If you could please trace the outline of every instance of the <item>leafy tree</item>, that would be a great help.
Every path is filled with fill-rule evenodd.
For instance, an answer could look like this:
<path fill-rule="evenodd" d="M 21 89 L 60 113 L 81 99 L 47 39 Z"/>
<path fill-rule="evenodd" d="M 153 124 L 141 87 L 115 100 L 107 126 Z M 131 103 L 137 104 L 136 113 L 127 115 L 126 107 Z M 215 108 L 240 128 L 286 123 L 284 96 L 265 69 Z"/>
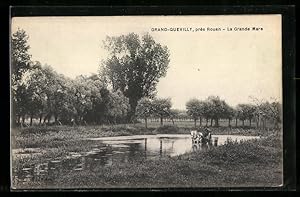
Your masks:
<path fill-rule="evenodd" d="M 91 84 L 88 82 L 90 82 L 85 76 L 79 75 L 81 76 L 76 77 L 74 83 L 73 90 L 74 88 L 74 93 L 75 103 L 74 101 L 76 112 L 76 118 L 75 118 L 77 123 L 80 124 L 84 122 L 84 118 L 87 114 L 92 108 L 93 103 L 92 105 L 91 95 L 92 97 L 91 90 Z"/>
<path fill-rule="evenodd" d="M 59 123 L 66 124 L 70 124 L 73 117 L 74 118 L 76 116 L 75 101 L 74 93 L 73 89 L 74 83 L 74 81 L 68 78 L 64 78 L 64 83 L 63 94 L 64 94 L 62 98 L 63 102 L 61 106 L 61 108 L 57 114 L 59 115 Z"/>
<path fill-rule="evenodd" d="M 30 126 L 32 125 L 32 121 L 34 116 L 38 115 L 40 118 L 40 124 L 41 122 L 43 112 L 46 107 L 46 102 L 47 96 L 45 92 L 46 88 L 45 83 L 46 79 L 44 74 L 40 63 L 36 62 L 34 66 L 31 70 L 26 71 L 23 75 L 22 80 L 22 84 L 27 94 L 25 98 L 22 99 L 28 98 L 26 99 L 27 101 L 25 107 L 26 112 L 24 113 L 29 113 L 30 119 Z"/>
<path fill-rule="evenodd" d="M 11 62 L 12 76 L 13 82 L 18 82 L 21 78 L 23 73 L 30 69 L 31 57 L 29 53 L 30 45 L 29 47 L 28 41 L 29 37 L 23 29 L 19 29 L 14 33 L 12 34 L 11 43 Z"/>
<path fill-rule="evenodd" d="M 244 126 L 244 122 L 247 118 L 248 120 L 249 114 L 249 106 L 246 104 L 238 104 L 237 107 L 237 115 L 238 119 L 242 121 L 242 125 Z"/>
<path fill-rule="evenodd" d="M 233 117 L 234 119 L 235 113 L 235 109 L 227 104 L 225 104 L 225 112 L 222 118 L 227 118 L 228 120 L 228 126 L 231 127 L 231 121 Z"/>
<path fill-rule="evenodd" d="M 201 113 L 204 119 L 205 117 L 206 121 L 206 126 L 208 126 L 209 119 L 212 117 L 212 113 L 210 112 L 212 112 L 211 107 L 212 109 L 211 103 L 206 100 L 202 102 L 201 109 Z"/>
<path fill-rule="evenodd" d="M 76 110 L 76 114 L 75 119 L 78 124 L 90 122 L 88 123 L 99 123 L 109 116 L 111 117 L 115 117 L 114 113 L 115 107 L 119 104 L 115 98 L 118 95 L 111 95 L 107 89 L 107 94 L 105 88 L 103 84 L 99 78 L 95 75 L 89 76 L 90 77 L 80 75 L 73 81 L 73 85 L 74 101 L 74 106 Z M 110 104 L 112 105 L 111 110 L 111 114 L 108 114 L 108 106 L 106 106 Z M 115 99 L 116 101 L 115 105 L 110 103 L 114 102 L 110 99 Z"/>
<path fill-rule="evenodd" d="M 246 115 L 249 121 L 249 125 L 251 128 L 252 124 L 252 120 L 253 120 L 256 109 L 256 108 L 255 106 L 251 104 L 247 104 L 247 106 L 246 113 L 247 113 Z"/>
<path fill-rule="evenodd" d="M 170 118 L 172 122 L 173 126 L 175 124 L 174 121 L 174 119 L 179 119 L 182 115 L 183 111 L 182 113 L 182 110 L 174 109 L 170 109 Z"/>
<path fill-rule="evenodd" d="M 153 112 L 153 108 L 151 100 L 147 98 L 142 98 L 138 103 L 136 111 L 138 117 L 143 118 L 145 121 L 145 126 L 147 129 L 147 119 L 151 116 Z"/>
<path fill-rule="evenodd" d="M 84 118 L 88 123 L 96 124 L 100 124 L 104 119 L 105 114 L 104 113 L 105 107 L 104 99 L 101 93 L 102 92 L 106 91 L 106 87 L 97 75 L 94 74 L 88 77 L 85 77 L 87 87 L 86 88 L 90 90 L 89 100 L 90 100 L 92 106 L 91 107 L 87 112 Z M 108 96 L 107 94 L 107 99 L 109 99 Z"/>
<path fill-rule="evenodd" d="M 247 118 L 249 121 L 249 126 L 251 126 L 251 122 L 254 116 L 256 109 L 257 108 L 253 105 L 249 104 L 239 104 L 237 107 L 237 118 L 238 118 L 243 121 L 242 122 L 242 123 L 244 127 L 244 122 Z"/>
<path fill-rule="evenodd" d="M 242 125 L 244 126 L 244 122 L 247 118 L 247 106 L 244 104 L 238 104 L 237 107 L 237 118 L 242 121 Z"/>
<path fill-rule="evenodd" d="M 255 114 L 256 119 L 258 120 L 257 127 L 259 127 L 259 122 L 261 122 L 264 129 L 266 128 L 266 121 L 268 120 L 272 122 L 273 122 L 274 128 L 278 129 L 281 121 L 282 106 L 279 102 L 275 101 L 270 102 L 266 101 L 262 102 L 261 101 L 258 105 L 257 103 Z"/>
<path fill-rule="evenodd" d="M 158 116 L 160 119 L 160 123 L 162 127 L 163 124 L 163 118 L 168 117 L 170 116 L 172 103 L 170 98 L 156 98 L 152 101 L 153 111 L 154 115 Z"/>
<path fill-rule="evenodd" d="M 238 127 L 238 123 L 239 113 L 237 106 L 234 108 L 234 113 L 235 123 L 235 127 Z"/>
<path fill-rule="evenodd" d="M 138 102 L 142 97 L 152 97 L 155 92 L 157 84 L 160 78 L 165 77 L 169 62 L 169 52 L 167 47 L 157 43 L 150 34 L 143 35 L 140 40 L 138 35 L 134 33 L 115 37 L 107 37 L 104 43 L 104 48 L 109 51 L 109 57 L 103 64 L 100 72 L 104 77 L 106 81 L 110 84 L 114 90 L 119 90 L 129 99 L 130 109 L 129 117 L 131 120 L 134 116 Z"/>
<path fill-rule="evenodd" d="M 30 47 L 28 43 L 28 36 L 24 30 L 19 29 L 14 33 L 12 34 L 11 41 L 11 76 L 12 98 L 12 102 L 13 110 L 12 108 L 13 118 L 13 124 L 20 123 L 20 119 L 22 116 L 22 121 L 24 124 L 26 112 L 26 106 L 28 105 L 29 99 L 28 93 L 26 92 L 26 88 L 22 83 L 21 79 L 23 74 L 30 69 L 31 60 L 31 56 L 29 53 L 29 49 Z"/>
<path fill-rule="evenodd" d="M 280 126 L 282 114 L 282 106 L 279 102 L 275 101 L 274 101 L 270 103 L 269 108 L 269 112 L 268 114 L 270 119 L 273 121 L 274 125 L 274 126 L 277 130 Z"/>
<path fill-rule="evenodd" d="M 209 110 L 209 105 L 208 103 L 204 101 L 200 101 L 199 106 L 199 114 L 200 126 L 202 126 L 202 118 L 207 118 L 206 115 L 206 114 Z"/>
<path fill-rule="evenodd" d="M 194 125 L 196 128 L 196 123 L 197 119 L 201 116 L 201 102 L 197 99 L 193 99 L 189 100 L 186 104 L 186 106 L 187 114 L 193 118 L 194 120 Z"/>
<path fill-rule="evenodd" d="M 122 121 L 123 121 L 123 119 L 127 114 L 130 108 L 128 98 L 124 96 L 122 92 L 118 90 L 110 93 L 110 98 L 109 103 L 107 103 L 109 109 L 107 114 L 111 122 L 115 123 Z"/>
<path fill-rule="evenodd" d="M 222 101 L 218 96 L 209 96 L 206 101 L 207 104 L 209 109 L 208 110 L 208 116 L 211 117 L 211 120 L 215 120 L 215 126 L 219 126 L 219 119 L 223 117 L 223 116 L 226 112 L 226 103 L 223 99 Z M 211 123 L 212 125 L 212 122 Z"/>

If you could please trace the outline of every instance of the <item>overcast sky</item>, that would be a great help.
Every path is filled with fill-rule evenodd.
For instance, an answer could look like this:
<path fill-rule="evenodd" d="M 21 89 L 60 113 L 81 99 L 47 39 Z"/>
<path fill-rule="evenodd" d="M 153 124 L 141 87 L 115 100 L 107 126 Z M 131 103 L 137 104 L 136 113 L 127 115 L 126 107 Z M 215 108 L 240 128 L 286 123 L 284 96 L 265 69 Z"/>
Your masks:
<path fill-rule="evenodd" d="M 142 35 L 149 31 L 156 41 L 168 47 L 170 51 L 170 62 L 166 77 L 161 79 L 157 87 L 159 97 L 171 97 L 174 108 L 184 109 L 186 101 L 192 98 L 204 99 L 210 95 L 218 95 L 232 105 L 251 101 L 250 96 L 268 100 L 273 97 L 281 102 L 281 15 L 261 15 L 255 16 L 247 15 L 239 16 L 177 16 L 107 17 L 16 17 L 12 19 L 12 32 L 16 31 L 17 27 L 24 29 L 29 36 L 30 52 L 34 61 L 39 61 L 43 64 L 51 65 L 56 71 L 72 78 L 81 74 L 87 75 L 98 72 L 100 62 L 106 58 L 107 53 L 102 47 L 102 42 L 106 36 L 116 36 L 133 32 Z M 151 29 L 160 27 L 173 28 L 181 27 L 185 28 L 212 27 L 220 27 L 223 31 L 215 31 L 193 32 L 189 31 L 173 32 L 155 32 Z M 262 27 L 263 31 L 226 31 L 228 27 Z"/>

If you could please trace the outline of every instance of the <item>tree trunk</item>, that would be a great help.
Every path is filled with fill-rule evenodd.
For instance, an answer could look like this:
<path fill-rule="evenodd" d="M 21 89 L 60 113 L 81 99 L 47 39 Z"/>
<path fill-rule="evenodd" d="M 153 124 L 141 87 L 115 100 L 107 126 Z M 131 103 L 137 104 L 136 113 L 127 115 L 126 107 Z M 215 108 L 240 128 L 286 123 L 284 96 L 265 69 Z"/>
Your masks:
<path fill-rule="evenodd" d="M 25 116 L 22 116 L 22 124 L 26 123 L 25 122 Z"/>
<path fill-rule="evenodd" d="M 160 125 L 163 126 L 163 117 L 160 117 Z"/>
<path fill-rule="evenodd" d="M 208 123 L 209 119 L 207 117 L 206 119 L 206 126 L 208 126 Z"/>
<path fill-rule="evenodd" d="M 162 156 L 162 140 L 160 140 L 160 156 Z"/>
<path fill-rule="evenodd" d="M 54 116 L 55 120 L 55 124 L 56 124 L 58 120 L 58 116 L 56 115 Z"/>
<path fill-rule="evenodd" d="M 31 115 L 30 118 L 30 126 L 32 126 L 33 119 L 33 115 Z"/>
<path fill-rule="evenodd" d="M 244 120 L 242 120 L 242 125 L 244 128 Z"/>
<path fill-rule="evenodd" d="M 200 128 L 202 125 L 202 117 L 200 117 Z"/>
<path fill-rule="evenodd" d="M 174 126 L 174 120 L 175 119 L 171 118 L 172 123 Z"/>
<path fill-rule="evenodd" d="M 194 126 L 196 129 L 196 120 L 198 119 L 194 118 Z"/>
<path fill-rule="evenodd" d="M 250 117 L 249 122 L 250 128 L 252 125 L 252 119 Z"/>
<path fill-rule="evenodd" d="M 215 126 L 218 127 L 219 125 L 219 119 L 217 118 L 215 118 Z"/>
<path fill-rule="evenodd" d="M 229 128 L 227 133 L 229 136 L 229 132 L 231 129 L 231 119 L 229 117 L 228 122 L 228 126 Z"/>
<path fill-rule="evenodd" d="M 236 117 L 236 122 L 235 126 L 237 127 L 237 125 L 238 119 Z"/>
<path fill-rule="evenodd" d="M 41 125 L 42 119 L 42 114 L 40 114 L 39 119 L 39 125 Z"/>
<path fill-rule="evenodd" d="M 47 119 L 47 115 L 44 117 L 43 123 L 44 125 Z"/>
<path fill-rule="evenodd" d="M 127 121 L 130 122 L 135 122 L 135 114 L 138 101 L 137 99 L 133 98 L 129 98 L 130 110 L 128 113 Z"/>
<path fill-rule="evenodd" d="M 211 118 L 211 121 L 210 126 L 212 126 L 213 122 L 213 118 Z"/>
<path fill-rule="evenodd" d="M 143 119 L 145 120 L 145 128 L 147 128 L 147 118 Z"/>

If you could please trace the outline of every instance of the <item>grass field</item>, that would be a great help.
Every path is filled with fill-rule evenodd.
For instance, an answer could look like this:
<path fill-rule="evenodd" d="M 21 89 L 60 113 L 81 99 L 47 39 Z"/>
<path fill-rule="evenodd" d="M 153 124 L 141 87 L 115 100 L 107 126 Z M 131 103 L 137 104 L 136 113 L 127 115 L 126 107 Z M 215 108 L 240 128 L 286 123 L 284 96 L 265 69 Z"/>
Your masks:
<path fill-rule="evenodd" d="M 227 134 L 252 135 L 263 134 L 265 137 L 260 140 L 254 140 L 240 144 L 232 143 L 205 151 L 190 153 L 174 157 L 164 157 L 159 159 L 149 160 L 142 159 L 125 163 L 115 163 L 111 166 L 103 167 L 96 167 L 94 171 L 86 170 L 69 174 L 62 174 L 55 183 L 47 184 L 43 182 L 32 182 L 21 186 L 26 188 L 37 187 L 78 187 L 82 188 L 89 187 L 185 187 L 234 186 L 275 186 L 280 184 L 282 171 L 281 158 L 282 151 L 280 137 L 277 132 L 271 131 L 261 133 L 253 128 L 249 129 L 235 128 L 220 127 L 218 128 L 211 128 L 213 134 Z M 95 142 L 88 141 L 83 139 L 91 137 L 98 137 L 132 135 L 164 133 L 189 133 L 190 129 L 183 124 L 175 127 L 171 126 L 157 127 L 151 124 L 147 130 L 142 123 L 134 125 L 100 126 L 72 127 L 67 126 L 35 127 L 12 130 L 12 145 L 13 151 L 35 148 L 39 150 L 41 154 L 28 154 L 27 156 L 19 157 L 13 154 L 13 168 L 21 169 L 22 167 L 37 163 L 41 163 L 47 160 L 63 157 L 69 152 L 87 151 L 91 149 Z"/>
<path fill-rule="evenodd" d="M 144 187 L 239 187 L 260 186 L 265 187 L 280 186 L 282 178 L 281 151 L 277 144 L 273 144 L 275 139 L 268 138 L 264 141 L 252 141 L 239 144 L 232 143 L 206 151 L 189 153 L 172 158 L 171 157 L 154 160 L 138 161 L 125 164 L 121 163 L 105 168 L 98 168 L 92 172 L 86 171 L 74 174 L 70 177 L 64 176 L 59 180 L 57 186 L 63 185 L 67 187 L 69 186 L 76 187 Z"/>

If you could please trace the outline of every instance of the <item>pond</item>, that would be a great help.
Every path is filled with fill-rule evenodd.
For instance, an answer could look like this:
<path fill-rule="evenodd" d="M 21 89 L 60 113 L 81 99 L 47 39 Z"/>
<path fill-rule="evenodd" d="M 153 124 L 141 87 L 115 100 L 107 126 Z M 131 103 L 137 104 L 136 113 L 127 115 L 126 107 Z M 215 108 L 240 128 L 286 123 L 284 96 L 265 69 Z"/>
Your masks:
<path fill-rule="evenodd" d="M 118 163 L 129 162 L 130 160 L 143 159 L 149 159 L 158 157 L 171 156 L 171 157 L 193 151 L 200 151 L 204 149 L 210 148 L 210 146 L 221 146 L 229 140 L 240 142 L 242 140 L 254 139 L 259 137 L 249 136 L 225 135 L 212 135 L 213 139 L 218 139 L 217 143 L 210 145 L 196 145 L 192 144 L 191 136 L 182 134 L 175 135 L 165 134 L 161 134 L 159 135 L 145 135 L 125 136 L 113 137 L 93 138 L 85 139 L 88 140 L 93 141 L 94 146 L 90 151 L 81 153 L 71 152 L 62 159 L 58 159 L 24 167 L 21 169 L 14 169 L 13 178 L 14 183 L 25 183 L 31 181 L 55 181 L 55 179 L 62 171 L 66 171 L 72 173 L 72 171 L 92 170 L 100 166 L 109 166 L 116 162 Z"/>

